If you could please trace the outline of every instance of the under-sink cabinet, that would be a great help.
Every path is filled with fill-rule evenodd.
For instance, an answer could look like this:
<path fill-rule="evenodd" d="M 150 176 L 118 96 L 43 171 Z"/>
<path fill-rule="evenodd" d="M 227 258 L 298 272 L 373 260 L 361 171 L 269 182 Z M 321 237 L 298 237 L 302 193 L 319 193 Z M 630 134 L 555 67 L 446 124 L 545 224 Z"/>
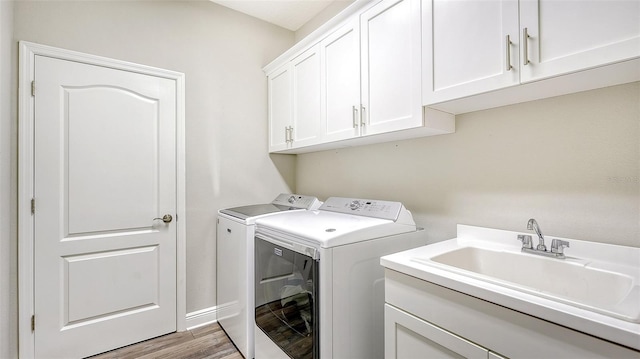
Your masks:
<path fill-rule="evenodd" d="M 490 97 L 478 98 L 474 104 L 458 103 L 434 107 L 455 113 L 479 109 L 638 80 L 640 49 L 640 2 L 633 0 L 608 1 L 604 0 L 581 1 L 533 0 L 458 1 L 424 0 L 423 5 L 423 105 L 432 105 L 545 79 L 556 78 L 533 86 L 495 93 Z M 584 71 L 636 59 L 634 63 L 588 72 Z M 561 75 L 578 74 L 568 77 Z"/>
<path fill-rule="evenodd" d="M 639 358 L 640 352 L 626 347 L 489 302 L 397 271 L 385 268 L 385 359 L 406 359 L 422 357 L 455 358 L 599 358 Z"/>
<path fill-rule="evenodd" d="M 451 358 L 486 359 L 498 359 L 503 357 L 441 328 L 386 303 L 384 310 L 385 330 L 385 359 L 436 358 L 446 359 Z"/>

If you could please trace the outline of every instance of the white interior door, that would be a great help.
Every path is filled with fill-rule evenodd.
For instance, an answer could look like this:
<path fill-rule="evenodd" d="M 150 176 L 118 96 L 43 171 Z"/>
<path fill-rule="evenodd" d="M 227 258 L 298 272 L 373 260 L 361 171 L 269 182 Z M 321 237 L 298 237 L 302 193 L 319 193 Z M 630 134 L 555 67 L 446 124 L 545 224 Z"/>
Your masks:
<path fill-rule="evenodd" d="M 174 80 L 36 55 L 35 64 L 35 161 L 34 165 L 35 221 L 34 289 L 35 293 L 35 357 L 85 357 L 176 330 L 176 84 Z M 153 220 L 166 214 L 173 216 L 173 221 Z"/>

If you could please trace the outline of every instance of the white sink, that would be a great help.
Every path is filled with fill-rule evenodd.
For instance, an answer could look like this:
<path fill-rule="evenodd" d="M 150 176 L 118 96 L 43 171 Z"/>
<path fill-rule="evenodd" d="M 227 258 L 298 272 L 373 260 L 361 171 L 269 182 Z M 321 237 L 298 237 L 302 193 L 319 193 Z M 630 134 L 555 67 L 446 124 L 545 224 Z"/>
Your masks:
<path fill-rule="evenodd" d="M 592 268 L 592 262 L 573 258 L 564 259 L 550 258 L 518 252 L 493 250 L 472 246 L 459 248 L 430 257 L 416 257 L 411 259 L 424 264 L 438 266 L 443 269 L 455 271 L 487 281 L 584 308 L 632 322 L 640 322 L 640 288 L 632 276 L 621 273 Z"/>
<path fill-rule="evenodd" d="M 517 240 L 517 236 L 524 233 L 469 226 L 459 225 L 457 238 L 381 257 L 381 263 L 386 269 L 396 271 L 524 313 L 573 329 L 640 350 L 640 248 L 614 245 L 546 236 L 548 246 L 553 238 L 569 241 L 571 246 L 565 249 L 565 260 L 521 252 L 522 243 Z"/>

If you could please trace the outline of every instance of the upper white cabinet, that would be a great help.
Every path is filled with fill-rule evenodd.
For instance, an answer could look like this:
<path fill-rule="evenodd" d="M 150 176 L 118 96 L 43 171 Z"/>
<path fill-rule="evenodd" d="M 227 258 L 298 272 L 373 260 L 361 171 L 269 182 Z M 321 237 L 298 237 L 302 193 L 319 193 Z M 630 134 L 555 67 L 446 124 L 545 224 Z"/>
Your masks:
<path fill-rule="evenodd" d="M 420 0 L 383 0 L 365 11 L 358 17 L 354 17 L 320 42 L 323 74 L 322 89 L 323 108 L 322 119 L 322 135 L 325 142 L 402 130 L 422 126 L 421 79 Z"/>
<path fill-rule="evenodd" d="M 521 36 L 523 43 L 521 51 L 523 59 L 522 65 L 521 81 L 526 82 L 586 69 L 607 64 L 631 59 L 640 56 L 640 0 L 594 0 L 586 1 L 530 0 L 520 0 L 520 18 Z"/>
<path fill-rule="evenodd" d="M 269 123 L 269 151 L 277 151 L 287 149 L 290 142 L 289 137 L 290 127 L 292 115 L 291 99 L 292 95 L 291 84 L 291 71 L 290 64 L 286 63 L 268 75 L 268 99 L 269 107 L 268 111 Z"/>
<path fill-rule="evenodd" d="M 475 97 L 468 101 L 433 107 L 456 113 L 508 104 L 638 80 L 640 66 L 622 62 L 640 58 L 640 0 L 602 0 L 580 1 L 552 0 L 489 0 L 485 1 L 465 0 L 454 1 L 436 0 L 424 0 L 423 5 L 423 105 L 432 105 L 503 89 L 508 89 L 489 96 Z M 522 86 L 544 79 L 553 79 L 532 85 Z M 609 69 L 597 69 L 610 64 Z M 520 85 L 513 89 L 507 88 Z"/>
<path fill-rule="evenodd" d="M 349 15 L 340 15 L 333 26 L 311 35 L 314 42 L 299 44 L 265 67 L 269 83 L 270 152 L 297 153 L 455 132 L 455 120 L 452 114 L 427 109 L 423 115 L 421 89 L 421 0 L 383 0 L 368 2 L 357 2 L 348 9 Z M 285 85 L 287 76 L 290 82 L 288 92 Z"/>
<path fill-rule="evenodd" d="M 424 100 L 426 104 L 431 104 L 515 85 L 519 83 L 517 64 L 518 60 L 518 0 L 489 0 L 485 1 L 469 0 L 453 1 L 431 0 L 423 2 L 424 25 Z"/>
<path fill-rule="evenodd" d="M 360 17 L 361 45 L 361 94 L 362 106 L 361 111 L 363 136 L 422 126 L 421 79 L 421 35 L 420 0 L 384 0 L 362 13 Z"/>
<path fill-rule="evenodd" d="M 269 152 L 285 150 L 298 146 L 307 146 L 320 141 L 320 61 L 319 46 L 314 46 L 283 65 L 268 75 L 269 129 Z"/>

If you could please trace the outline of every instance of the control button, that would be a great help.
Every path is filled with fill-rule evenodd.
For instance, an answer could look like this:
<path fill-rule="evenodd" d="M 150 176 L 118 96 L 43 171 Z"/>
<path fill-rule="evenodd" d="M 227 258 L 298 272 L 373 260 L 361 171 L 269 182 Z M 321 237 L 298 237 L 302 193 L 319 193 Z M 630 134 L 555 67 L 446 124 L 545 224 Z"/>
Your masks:
<path fill-rule="evenodd" d="M 360 208 L 361 207 L 361 203 L 359 201 L 355 200 L 351 202 L 349 206 L 351 210 L 356 210 Z"/>
<path fill-rule="evenodd" d="M 295 202 L 295 196 L 291 196 L 288 198 L 288 202 L 292 204 Z"/>

